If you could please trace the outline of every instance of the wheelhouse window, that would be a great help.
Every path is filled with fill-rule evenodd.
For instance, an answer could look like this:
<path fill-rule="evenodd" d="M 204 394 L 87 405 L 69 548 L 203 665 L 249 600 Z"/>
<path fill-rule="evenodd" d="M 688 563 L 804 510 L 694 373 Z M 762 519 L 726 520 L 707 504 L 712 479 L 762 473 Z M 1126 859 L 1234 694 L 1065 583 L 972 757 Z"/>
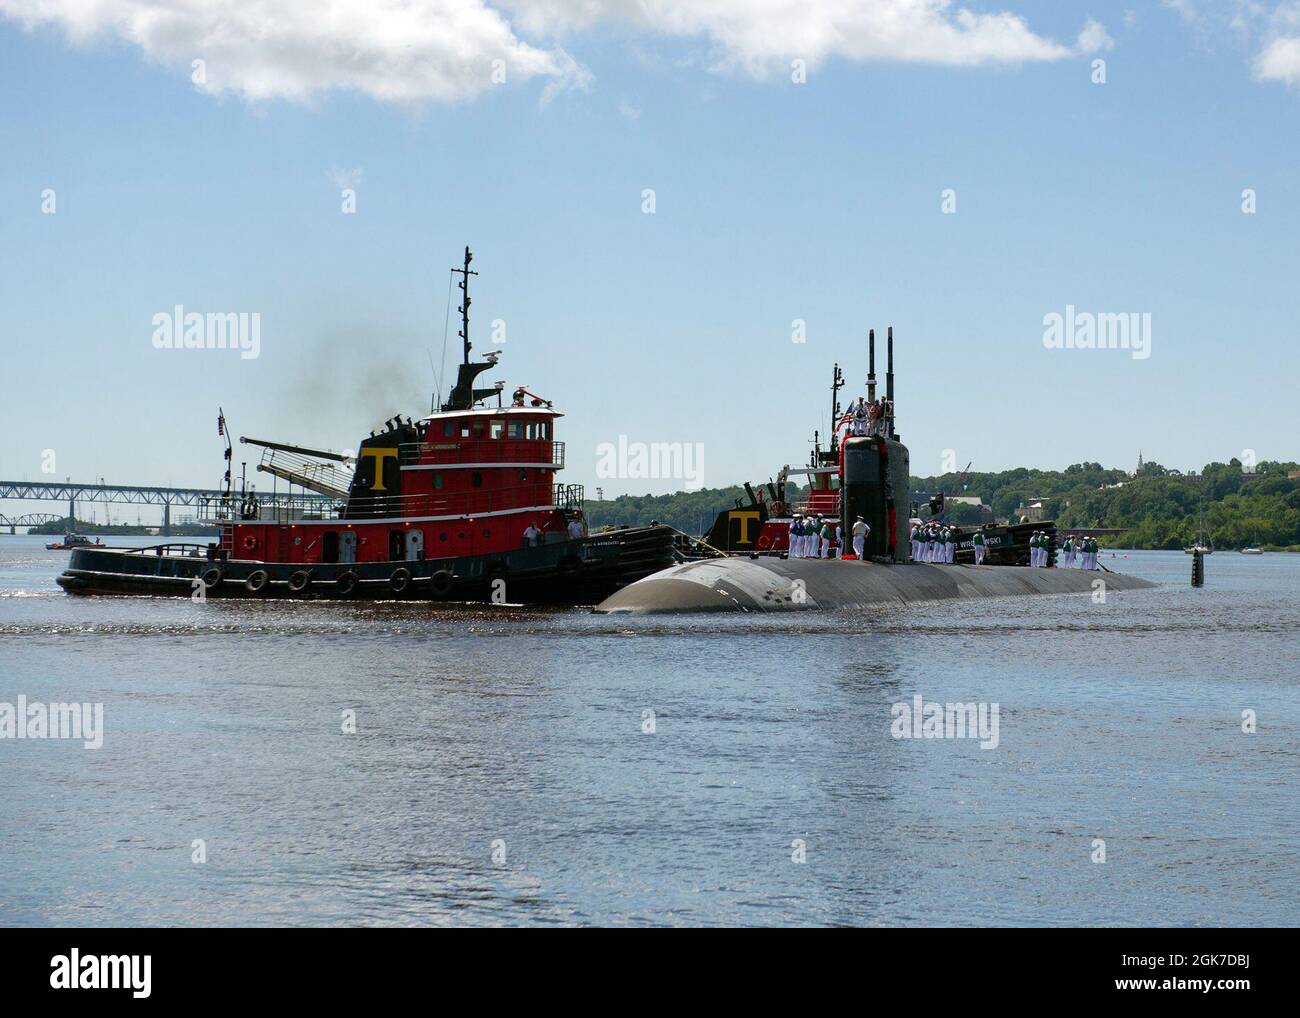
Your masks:
<path fill-rule="evenodd" d="M 507 434 L 510 439 L 521 439 L 524 435 L 524 426 L 522 422 L 516 420 L 508 422 L 508 427 Z"/>
<path fill-rule="evenodd" d="M 504 420 L 494 419 L 489 422 L 489 438 L 493 440 L 497 440 L 503 437 L 505 426 Z"/>

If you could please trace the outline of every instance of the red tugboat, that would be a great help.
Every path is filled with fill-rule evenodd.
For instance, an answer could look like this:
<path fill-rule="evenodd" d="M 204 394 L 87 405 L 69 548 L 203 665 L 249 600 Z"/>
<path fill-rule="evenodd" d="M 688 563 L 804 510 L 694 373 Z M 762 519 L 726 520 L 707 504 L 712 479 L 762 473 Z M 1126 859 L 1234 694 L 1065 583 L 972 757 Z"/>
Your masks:
<path fill-rule="evenodd" d="M 252 491 L 232 492 L 231 449 L 227 436 L 226 496 L 212 509 L 221 534 L 219 543 L 206 546 L 176 543 L 141 549 L 76 549 L 58 583 L 71 594 L 168 594 L 222 597 L 367 598 L 589 604 L 672 563 L 674 531 L 664 526 L 629 528 L 588 535 L 581 486 L 556 483 L 556 474 L 564 465 L 564 443 L 555 440 L 555 423 L 562 415 L 551 402 L 519 386 L 505 406 L 503 382 L 479 389 L 475 379 L 499 361 L 495 350 L 476 364 L 470 360 L 469 309 L 470 250 L 466 248 L 460 273 L 463 357 L 456 384 L 439 410 L 420 420 L 391 418 L 383 432 L 369 434 L 354 455 L 244 438 L 264 450 L 259 470 L 312 491 L 319 505 L 280 500 L 262 506 Z M 349 467 L 353 474 L 345 489 L 338 477 Z"/>

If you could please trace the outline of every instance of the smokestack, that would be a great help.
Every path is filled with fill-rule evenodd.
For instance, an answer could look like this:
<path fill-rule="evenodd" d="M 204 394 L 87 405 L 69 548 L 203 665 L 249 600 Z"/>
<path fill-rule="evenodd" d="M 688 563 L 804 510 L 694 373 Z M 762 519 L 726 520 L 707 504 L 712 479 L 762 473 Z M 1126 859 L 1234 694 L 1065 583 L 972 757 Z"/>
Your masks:
<path fill-rule="evenodd" d="M 876 380 L 875 369 L 875 345 L 874 328 L 869 331 L 869 369 L 867 379 L 868 401 L 875 401 Z"/>
<path fill-rule="evenodd" d="M 892 326 L 889 326 L 887 334 L 887 362 L 886 385 L 886 399 L 892 403 L 894 399 L 893 351 L 893 333 Z"/>

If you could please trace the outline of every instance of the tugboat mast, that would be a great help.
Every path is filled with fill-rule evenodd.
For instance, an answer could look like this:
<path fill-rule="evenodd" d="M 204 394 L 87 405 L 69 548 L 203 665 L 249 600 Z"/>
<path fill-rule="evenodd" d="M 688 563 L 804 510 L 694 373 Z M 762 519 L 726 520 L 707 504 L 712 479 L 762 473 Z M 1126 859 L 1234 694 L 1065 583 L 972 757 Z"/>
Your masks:
<path fill-rule="evenodd" d="M 462 279 L 457 285 L 462 291 L 462 302 L 459 309 L 462 319 L 462 326 L 459 334 L 463 341 L 463 364 L 468 365 L 470 360 L 471 343 L 469 329 L 469 309 L 472 302 L 469 295 L 468 284 L 469 276 L 479 274 L 469 268 L 473 257 L 468 245 L 464 251 L 464 257 L 463 268 L 452 268 L 451 272 L 462 274 Z"/>
<path fill-rule="evenodd" d="M 469 277 L 479 274 L 470 268 L 473 256 L 468 246 L 465 247 L 463 266 L 450 271 L 463 276 L 458 285 L 462 292 L 460 309 L 462 324 L 459 334 L 463 341 L 463 361 L 458 370 L 457 381 L 441 408 L 442 412 L 451 412 L 471 409 L 478 401 L 501 393 L 501 382 L 491 388 L 475 388 L 474 382 L 478 375 L 495 365 L 499 354 L 495 351 L 489 352 L 481 363 L 471 364 L 470 357 L 472 346 L 470 339 L 469 310 L 472 302 L 468 290 Z"/>

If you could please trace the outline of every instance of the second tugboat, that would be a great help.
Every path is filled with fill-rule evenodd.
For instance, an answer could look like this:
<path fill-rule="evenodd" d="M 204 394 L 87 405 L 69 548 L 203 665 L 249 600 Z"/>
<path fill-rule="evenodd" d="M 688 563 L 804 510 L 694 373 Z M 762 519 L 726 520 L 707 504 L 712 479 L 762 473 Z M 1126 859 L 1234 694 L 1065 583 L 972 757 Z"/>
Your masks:
<path fill-rule="evenodd" d="M 363 439 L 355 456 L 253 439 L 241 440 L 265 449 L 259 470 L 313 491 L 320 505 L 260 505 L 253 491 L 233 492 L 229 437 L 226 450 L 225 497 L 210 509 L 222 537 L 215 545 L 169 544 L 140 549 L 76 548 L 58 584 L 74 594 L 161 594 L 223 597 L 366 598 L 590 604 L 672 563 L 674 531 L 660 525 L 587 534 L 582 486 L 556 483 L 556 474 L 564 465 L 564 443 L 555 440 L 554 424 L 561 415 L 550 402 L 519 386 L 505 406 L 503 381 L 485 389 L 474 386 L 479 375 L 498 363 L 497 351 L 472 363 L 469 325 L 471 253 L 466 247 L 460 275 L 463 358 L 455 385 L 438 411 L 418 421 L 390 418 L 384 431 Z M 349 467 L 354 471 L 346 489 L 336 477 Z M 222 415 L 218 432 L 227 435 Z"/>

